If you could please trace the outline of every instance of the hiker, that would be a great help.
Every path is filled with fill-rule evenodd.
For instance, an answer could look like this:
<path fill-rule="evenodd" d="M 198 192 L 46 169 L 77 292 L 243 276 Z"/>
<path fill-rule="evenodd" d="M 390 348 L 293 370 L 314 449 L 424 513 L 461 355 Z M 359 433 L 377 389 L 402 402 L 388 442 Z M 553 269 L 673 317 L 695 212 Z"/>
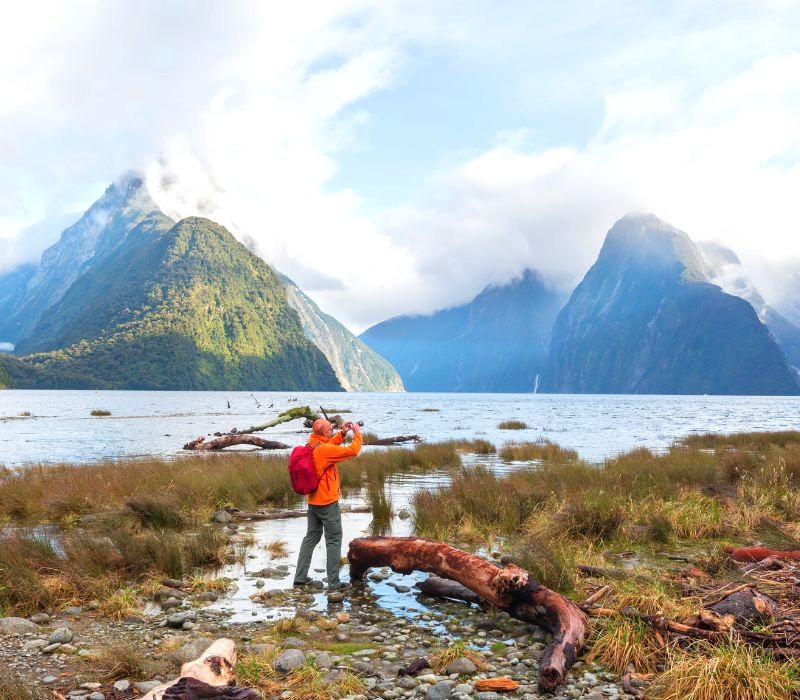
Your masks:
<path fill-rule="evenodd" d="M 313 550 L 320 540 L 324 529 L 327 558 L 328 590 L 334 590 L 344 587 L 338 578 L 341 562 L 342 526 L 339 502 L 341 494 L 337 463 L 355 457 L 360 451 L 362 444 L 361 430 L 357 423 L 347 422 L 337 434 L 333 436 L 333 427 L 330 421 L 321 418 L 314 421 L 309 443 L 313 448 L 313 463 L 320 480 L 318 487 L 308 495 L 307 532 L 301 544 L 294 580 L 294 586 L 301 586 L 311 582 L 308 575 Z M 352 442 L 347 446 L 342 445 L 344 438 L 351 429 L 353 433 Z"/>

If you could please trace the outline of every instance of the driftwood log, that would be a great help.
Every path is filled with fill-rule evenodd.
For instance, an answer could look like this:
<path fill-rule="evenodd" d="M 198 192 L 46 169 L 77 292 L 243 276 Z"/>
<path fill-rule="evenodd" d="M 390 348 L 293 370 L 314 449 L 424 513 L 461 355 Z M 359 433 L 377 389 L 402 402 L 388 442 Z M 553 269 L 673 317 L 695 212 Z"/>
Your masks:
<path fill-rule="evenodd" d="M 363 444 L 371 446 L 387 446 L 409 442 L 413 442 L 417 443 L 422 441 L 422 438 L 418 435 L 400 435 L 387 438 L 373 438 L 365 440 Z"/>
<path fill-rule="evenodd" d="M 212 643 L 199 658 L 182 665 L 179 678 L 156 687 L 143 696 L 141 700 L 198 700 L 214 698 L 236 700 L 260 700 L 261 694 L 253 689 L 231 687 L 235 685 L 236 650 L 232 639 L 221 638 Z"/>
<path fill-rule="evenodd" d="M 732 560 L 739 562 L 758 562 L 771 557 L 777 559 L 800 561 L 800 550 L 785 551 L 772 549 L 767 547 L 752 547 L 736 548 L 727 546 L 722 548 Z"/>
<path fill-rule="evenodd" d="M 460 550 L 446 544 L 415 538 L 387 537 L 357 538 L 350 543 L 348 555 L 351 579 L 360 581 L 370 567 L 388 566 L 397 572 L 408 574 L 417 569 L 456 581 L 474 592 L 487 602 L 519 619 L 548 629 L 553 635 L 553 640 L 546 648 L 539 665 L 539 685 L 542 690 L 548 691 L 563 683 L 567 671 L 575 661 L 586 641 L 588 618 L 573 602 L 536 582 L 528 572 L 513 564 L 501 568 L 477 556 Z"/>
<path fill-rule="evenodd" d="M 210 451 L 217 451 L 235 445 L 240 445 L 244 444 L 258 447 L 261 449 L 288 449 L 290 445 L 280 442 L 263 439 L 250 434 L 241 433 L 225 435 L 206 442 L 203 436 L 199 437 L 183 446 L 183 450 Z"/>

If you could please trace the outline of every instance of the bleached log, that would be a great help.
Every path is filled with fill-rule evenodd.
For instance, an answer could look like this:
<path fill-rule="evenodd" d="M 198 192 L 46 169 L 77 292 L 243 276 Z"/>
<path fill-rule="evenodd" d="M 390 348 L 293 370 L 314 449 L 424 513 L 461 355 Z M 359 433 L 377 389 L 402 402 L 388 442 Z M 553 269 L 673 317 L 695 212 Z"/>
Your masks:
<path fill-rule="evenodd" d="M 183 446 L 184 450 L 207 451 L 218 451 L 231 446 L 244 444 L 258 447 L 262 449 L 288 449 L 290 445 L 276 441 L 266 440 L 250 434 L 240 433 L 242 434 L 235 434 L 225 435 L 206 442 L 204 436 L 199 437 Z"/>

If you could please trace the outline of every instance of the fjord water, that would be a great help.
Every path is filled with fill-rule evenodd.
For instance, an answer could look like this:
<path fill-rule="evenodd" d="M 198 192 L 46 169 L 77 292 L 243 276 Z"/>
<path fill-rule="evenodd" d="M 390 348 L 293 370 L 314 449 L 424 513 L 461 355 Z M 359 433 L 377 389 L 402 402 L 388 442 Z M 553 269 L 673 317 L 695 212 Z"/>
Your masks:
<path fill-rule="evenodd" d="M 428 442 L 478 437 L 499 445 L 507 441 L 547 439 L 576 450 L 583 458 L 595 461 L 638 446 L 662 449 L 677 438 L 694 432 L 797 429 L 800 425 L 800 397 L 493 394 L 415 393 L 166 392 L 138 391 L 57 391 L 9 390 L 0 391 L 0 465 L 12 467 L 36 463 L 75 463 L 153 455 L 171 457 L 182 453 L 181 446 L 197 436 L 244 428 L 266 422 L 285 409 L 303 405 L 348 410 L 347 418 L 365 420 L 365 430 L 381 435 L 418 434 Z M 267 430 L 261 435 L 293 445 L 303 443 L 306 437 L 299 420 Z M 514 418 L 527 422 L 527 430 L 498 430 L 498 422 Z M 112 412 L 107 418 L 89 416 L 95 408 Z"/>

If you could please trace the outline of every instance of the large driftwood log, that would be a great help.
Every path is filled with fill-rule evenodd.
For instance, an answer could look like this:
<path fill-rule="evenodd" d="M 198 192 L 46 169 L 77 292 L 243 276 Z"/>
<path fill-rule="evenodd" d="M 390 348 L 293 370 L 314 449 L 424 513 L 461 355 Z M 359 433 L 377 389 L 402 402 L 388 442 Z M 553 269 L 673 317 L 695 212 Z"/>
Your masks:
<path fill-rule="evenodd" d="M 471 590 L 489 603 L 507 612 L 513 617 L 548 629 L 553 635 L 553 640 L 545 649 L 539 668 L 539 684 L 542 690 L 551 690 L 564 682 L 566 672 L 575 661 L 586 640 L 588 619 L 573 602 L 536 582 L 528 572 L 514 565 L 501 568 L 477 556 L 460 550 L 446 544 L 415 538 L 387 537 L 357 538 L 350 543 L 348 555 L 351 579 L 360 580 L 371 566 L 388 566 L 399 573 L 409 573 L 415 570 L 424 571 L 457 581 Z"/>
<path fill-rule="evenodd" d="M 281 424 L 287 422 L 301 418 L 305 418 L 308 421 L 312 421 L 320 416 L 312 411 L 309 406 L 298 406 L 282 412 L 275 418 L 263 424 L 252 426 L 246 429 L 242 429 L 232 428 L 229 432 L 232 434 L 248 434 L 261 431 Z"/>
<path fill-rule="evenodd" d="M 736 548 L 728 546 L 722 548 L 732 560 L 740 562 L 757 562 L 772 557 L 779 559 L 784 559 L 800 561 L 800 550 L 785 551 L 772 549 L 767 547 L 752 547 Z"/>
<path fill-rule="evenodd" d="M 196 700 L 218 698 L 225 698 L 233 700 L 260 700 L 261 695 L 255 690 L 231 687 L 235 682 L 235 671 L 236 657 L 235 644 L 232 639 L 222 638 L 212 643 L 199 658 L 182 665 L 179 678 L 156 687 L 143 696 L 142 700 Z"/>
<path fill-rule="evenodd" d="M 264 449 L 288 449 L 289 445 L 280 442 L 263 439 L 247 433 L 225 435 L 217 438 L 205 443 L 205 437 L 202 436 L 184 445 L 183 449 L 187 450 L 206 451 L 217 451 L 235 445 L 240 445 L 245 444 L 254 446 Z"/>

